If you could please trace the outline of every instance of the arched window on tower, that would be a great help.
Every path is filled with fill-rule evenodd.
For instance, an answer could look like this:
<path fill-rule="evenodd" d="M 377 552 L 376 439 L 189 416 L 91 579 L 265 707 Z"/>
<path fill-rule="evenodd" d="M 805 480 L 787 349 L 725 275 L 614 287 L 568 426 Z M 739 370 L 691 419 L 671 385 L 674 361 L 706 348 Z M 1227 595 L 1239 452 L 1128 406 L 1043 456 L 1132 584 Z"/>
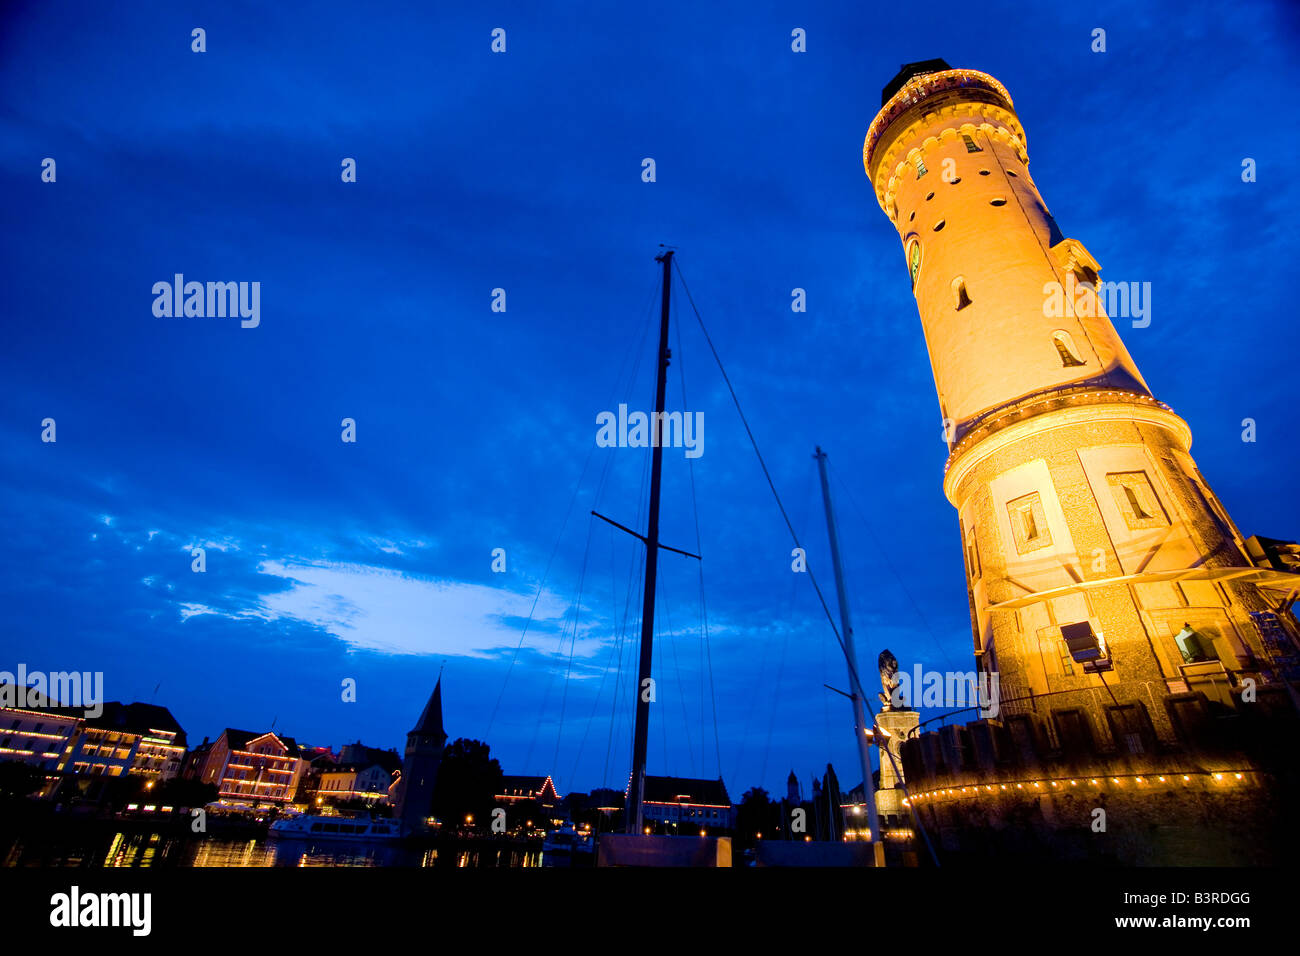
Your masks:
<path fill-rule="evenodd" d="M 964 277 L 959 276 L 952 281 L 951 287 L 954 295 L 955 309 L 959 311 L 972 303 L 965 284 Z"/>
<path fill-rule="evenodd" d="M 1080 356 L 1069 333 L 1063 330 L 1056 330 L 1051 337 L 1061 359 L 1063 367 L 1077 367 L 1086 365 L 1086 363 Z"/>

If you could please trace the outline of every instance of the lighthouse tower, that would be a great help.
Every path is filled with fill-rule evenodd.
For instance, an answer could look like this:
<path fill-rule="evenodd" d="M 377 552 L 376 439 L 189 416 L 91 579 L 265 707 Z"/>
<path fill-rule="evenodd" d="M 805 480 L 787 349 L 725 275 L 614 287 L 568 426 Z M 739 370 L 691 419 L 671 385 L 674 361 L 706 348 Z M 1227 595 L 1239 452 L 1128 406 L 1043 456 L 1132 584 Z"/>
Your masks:
<path fill-rule="evenodd" d="M 1295 626 L 1269 588 L 1295 588 L 1296 576 L 1252 565 L 1244 539 L 1190 457 L 1190 427 L 1151 393 L 1105 309 L 1115 305 L 1115 322 L 1142 327 L 1127 287 L 1099 283 L 1100 264 L 1079 241 L 1064 236 L 1030 174 L 1025 132 L 1007 89 L 990 75 L 932 60 L 905 66 L 883 91 L 882 106 L 866 134 L 862 159 L 880 207 L 897 231 L 930 357 L 948 454 L 942 489 L 958 513 L 978 668 L 999 677 L 1001 706 L 995 730 L 1016 729 L 1021 754 L 1089 756 L 1101 768 L 1122 759 L 1131 770 L 1180 751 L 1203 720 L 1240 709 L 1243 693 L 1264 690 L 1290 708 L 1278 661 Z M 1040 764 L 1039 790 L 1058 786 Z M 937 764 L 951 772 L 963 759 L 959 754 Z"/>

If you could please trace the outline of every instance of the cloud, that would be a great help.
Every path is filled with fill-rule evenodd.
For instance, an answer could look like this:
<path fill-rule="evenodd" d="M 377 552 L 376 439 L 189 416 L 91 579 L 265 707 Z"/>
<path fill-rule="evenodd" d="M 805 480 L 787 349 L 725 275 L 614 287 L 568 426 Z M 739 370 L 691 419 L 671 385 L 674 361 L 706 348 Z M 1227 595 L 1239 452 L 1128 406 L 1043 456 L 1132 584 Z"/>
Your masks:
<path fill-rule="evenodd" d="M 449 579 L 429 578 L 367 565 L 327 562 L 269 561 L 259 564 L 258 572 L 286 580 L 290 586 L 261 596 L 260 602 L 269 617 L 297 620 L 317 626 L 354 648 L 398 655 L 439 655 L 496 658 L 502 649 L 512 649 L 520 643 L 520 619 L 527 619 L 534 597 L 502 588 Z M 571 610 L 568 603 L 550 591 L 543 591 L 533 617 L 537 630 L 548 634 L 565 629 L 564 618 Z M 596 624 L 582 626 L 574 656 L 586 658 L 598 652 L 602 642 L 592 635 Z M 584 608 L 582 618 L 590 620 L 590 612 Z"/>

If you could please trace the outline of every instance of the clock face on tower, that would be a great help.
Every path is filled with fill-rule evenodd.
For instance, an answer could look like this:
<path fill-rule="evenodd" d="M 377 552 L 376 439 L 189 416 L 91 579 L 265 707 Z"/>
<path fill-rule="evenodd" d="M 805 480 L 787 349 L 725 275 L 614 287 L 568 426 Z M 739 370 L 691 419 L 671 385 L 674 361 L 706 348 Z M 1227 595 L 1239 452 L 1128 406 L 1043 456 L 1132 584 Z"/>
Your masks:
<path fill-rule="evenodd" d="M 915 286 L 915 284 L 920 264 L 921 256 L 920 243 L 914 239 L 909 246 L 909 265 L 912 284 Z"/>

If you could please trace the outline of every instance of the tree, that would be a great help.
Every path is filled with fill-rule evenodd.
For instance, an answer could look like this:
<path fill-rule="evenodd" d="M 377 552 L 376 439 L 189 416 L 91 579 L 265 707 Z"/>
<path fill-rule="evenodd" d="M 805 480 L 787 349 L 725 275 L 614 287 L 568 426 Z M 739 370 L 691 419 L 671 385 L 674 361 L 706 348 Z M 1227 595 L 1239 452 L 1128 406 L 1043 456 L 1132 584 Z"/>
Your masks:
<path fill-rule="evenodd" d="M 44 781 L 44 773 L 35 767 L 16 761 L 0 762 L 0 798 L 5 799 L 25 797 L 41 788 Z"/>
<path fill-rule="evenodd" d="M 761 833 L 764 838 L 772 838 L 776 836 L 780 821 L 780 806 L 773 802 L 762 787 L 754 787 L 744 793 L 738 807 L 736 821 L 736 838 L 743 845 L 751 845 Z"/>
<path fill-rule="evenodd" d="M 460 738 L 445 747 L 438 772 L 433 801 L 434 815 L 448 827 L 457 828 L 466 825 L 466 817 L 471 817 L 476 827 L 485 828 L 489 826 L 493 807 L 504 775 L 498 761 L 490 756 L 490 747 L 481 741 Z"/>
<path fill-rule="evenodd" d="M 198 808 L 217 800 L 219 796 L 219 789 L 216 785 L 195 780 L 177 777 L 159 781 L 151 791 L 151 801 L 157 804 L 183 808 Z"/>

